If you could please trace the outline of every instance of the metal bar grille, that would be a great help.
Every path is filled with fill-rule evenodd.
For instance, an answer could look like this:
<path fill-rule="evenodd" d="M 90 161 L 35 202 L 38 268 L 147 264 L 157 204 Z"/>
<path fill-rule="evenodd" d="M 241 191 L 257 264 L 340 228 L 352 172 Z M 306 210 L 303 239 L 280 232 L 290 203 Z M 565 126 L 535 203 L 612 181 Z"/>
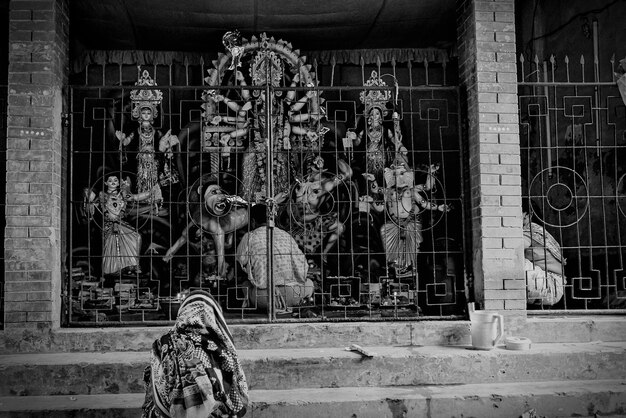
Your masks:
<path fill-rule="evenodd" d="M 466 298 L 466 250 L 458 88 L 444 84 L 453 78 L 445 66 L 355 66 L 318 68 L 316 64 L 293 71 L 276 60 L 263 76 L 245 61 L 241 78 L 228 69 L 186 65 L 134 67 L 122 65 L 90 66 L 74 79 L 70 91 L 71 125 L 70 168 L 72 221 L 69 229 L 70 259 L 68 324 L 161 324 L 174 320 L 182 296 L 192 288 L 207 288 L 219 300 L 231 322 L 368 320 L 450 318 L 461 314 Z M 139 95 L 147 102 L 156 89 L 163 95 L 151 109 L 151 122 L 141 125 L 141 108 L 133 115 Z M 372 129 L 372 111 L 360 98 L 381 98 L 380 130 Z M 155 85 L 134 86 L 145 70 Z M 158 179 L 148 190 L 139 186 L 151 175 Z M 260 84 L 255 77 L 273 80 L 273 84 Z M 371 79 L 385 84 L 363 86 Z M 124 210 L 115 214 L 114 203 Z"/>
<path fill-rule="evenodd" d="M 3 179 L 0 183 L 0 230 L 5 231 L 6 223 L 6 159 L 7 129 L 6 125 L 7 115 L 7 97 L 8 90 L 5 84 L 0 87 L 0 172 Z M 4 314 L 5 288 L 5 263 L 4 238 L 0 244 L 0 329 L 4 328 L 5 315 Z"/>
<path fill-rule="evenodd" d="M 533 208 L 534 222 L 533 248 L 526 248 L 528 293 L 537 297 L 531 307 L 538 311 L 577 312 L 596 313 L 600 311 L 622 313 L 626 305 L 626 278 L 623 271 L 626 239 L 624 204 L 626 167 L 623 163 L 626 152 L 626 107 L 615 82 L 600 80 L 599 63 L 595 59 L 590 66 L 581 55 L 574 66 L 567 56 L 558 62 L 553 56 L 546 62 L 520 60 L 520 72 L 522 80 L 519 84 L 521 148 L 522 154 L 522 183 L 524 195 Z M 554 263 L 551 248 L 559 248 L 565 262 Z M 613 58 L 607 79 L 614 80 L 615 63 Z M 547 296 L 545 291 L 555 284 L 557 297 Z"/>
<path fill-rule="evenodd" d="M 6 213 L 6 164 L 7 132 L 8 78 L 8 65 L 4 65 L 0 67 L 0 174 L 3 178 L 0 182 L 0 230 L 5 234 L 6 221 L 5 217 Z M 8 41 L 9 35 L 9 19 L 8 6 L 4 5 L 0 7 L 0 14 L 2 17 L 3 29 L 0 33 L 0 56 L 7 59 L 3 62 L 8 62 L 9 51 L 8 49 L 9 45 Z M 0 244 L 0 329 L 4 329 L 5 319 L 5 312 L 4 308 L 5 296 L 5 255 L 4 238 Z"/>

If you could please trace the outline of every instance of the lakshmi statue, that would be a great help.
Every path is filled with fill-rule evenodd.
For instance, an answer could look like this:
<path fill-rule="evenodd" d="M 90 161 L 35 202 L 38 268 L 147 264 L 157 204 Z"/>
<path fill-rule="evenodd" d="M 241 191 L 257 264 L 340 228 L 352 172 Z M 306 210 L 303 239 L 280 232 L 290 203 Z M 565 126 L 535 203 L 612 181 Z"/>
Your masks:
<path fill-rule="evenodd" d="M 160 184 L 169 184 L 177 182 L 177 175 L 171 161 L 173 155 L 172 151 L 173 147 L 179 144 L 178 138 L 169 131 L 163 136 L 154 128 L 154 121 L 158 114 L 158 108 L 164 95 L 157 89 L 138 89 L 131 91 L 132 113 L 132 118 L 140 123 L 137 132 L 139 139 L 139 145 L 137 157 L 137 189 L 140 194 L 149 190 L 153 193 L 150 212 L 155 214 L 159 210 L 163 200 Z M 152 87 L 157 85 L 150 76 L 147 70 L 144 70 L 135 86 Z M 163 152 L 166 158 L 162 168 L 163 172 L 159 175 L 159 163 L 156 158 L 155 151 L 155 143 L 158 139 L 159 151 Z M 127 136 L 122 131 L 116 131 L 116 136 L 121 144 L 129 144 L 134 137 L 134 132 Z"/>
<path fill-rule="evenodd" d="M 139 233 L 124 220 L 128 202 L 140 202 L 153 199 L 158 186 L 150 190 L 135 194 L 130 192 L 130 180 L 126 179 L 120 183 L 119 178 L 115 175 L 108 175 L 105 181 L 105 189 L 97 195 L 91 190 L 85 190 L 85 201 L 86 211 L 91 218 L 94 214 L 96 208 L 100 209 L 103 219 L 103 237 L 104 243 L 103 248 L 102 271 L 103 275 L 126 273 L 140 273 L 139 260 L 142 239 Z"/>

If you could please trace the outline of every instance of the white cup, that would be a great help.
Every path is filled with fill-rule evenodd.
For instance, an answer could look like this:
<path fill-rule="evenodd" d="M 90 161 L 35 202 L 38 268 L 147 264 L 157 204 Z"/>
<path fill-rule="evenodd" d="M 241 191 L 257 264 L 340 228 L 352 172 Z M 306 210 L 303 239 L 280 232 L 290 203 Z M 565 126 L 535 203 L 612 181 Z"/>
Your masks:
<path fill-rule="evenodd" d="M 470 312 L 471 330 L 471 337 L 472 345 L 475 349 L 486 350 L 492 350 L 498 343 L 503 335 L 503 317 L 501 314 L 484 311 L 475 311 Z"/>

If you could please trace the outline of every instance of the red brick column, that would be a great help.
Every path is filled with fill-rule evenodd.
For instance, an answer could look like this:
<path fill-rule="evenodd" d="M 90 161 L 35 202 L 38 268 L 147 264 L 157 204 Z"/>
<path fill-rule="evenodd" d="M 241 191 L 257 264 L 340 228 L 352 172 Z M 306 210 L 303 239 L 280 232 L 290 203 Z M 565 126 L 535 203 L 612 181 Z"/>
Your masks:
<path fill-rule="evenodd" d="M 521 210 L 521 181 L 516 60 L 514 0 L 463 0 L 457 2 L 459 56 L 461 84 L 465 88 L 468 102 L 467 127 L 469 139 L 469 163 L 471 195 L 471 219 L 476 301 L 488 309 L 526 312 L 525 276 L 523 272 L 523 248 Z"/>
<path fill-rule="evenodd" d="M 63 89 L 68 73 L 68 8 L 66 0 L 11 0 L 9 22 L 9 57 L 7 127 L 7 163 L 5 253 L 6 266 L 5 285 L 5 328 L 37 328 L 56 327 L 60 324 L 62 265 L 62 203 L 64 193 L 63 162 L 65 158 L 62 134 Z"/>

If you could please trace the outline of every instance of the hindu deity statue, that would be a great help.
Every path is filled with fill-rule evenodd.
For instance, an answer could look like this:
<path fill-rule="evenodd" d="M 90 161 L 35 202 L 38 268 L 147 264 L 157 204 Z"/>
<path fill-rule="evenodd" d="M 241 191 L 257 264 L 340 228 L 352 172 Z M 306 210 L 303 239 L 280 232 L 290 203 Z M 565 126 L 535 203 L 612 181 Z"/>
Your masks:
<path fill-rule="evenodd" d="M 319 138 L 319 99 L 309 65 L 304 64 L 300 56 L 284 41 L 277 41 L 262 34 L 260 39 L 242 40 L 240 46 L 237 37 L 228 32 L 224 43 L 229 50 L 230 55 L 221 56 L 217 63 L 217 68 L 208 70 L 209 75 L 206 79 L 208 85 L 221 85 L 229 61 L 234 72 L 235 88 L 229 97 L 216 90 L 208 90 L 204 96 L 205 101 L 203 117 L 205 122 L 203 130 L 205 150 L 213 153 L 212 172 L 228 171 L 232 152 L 240 152 L 239 174 L 243 185 L 241 197 L 250 202 L 257 202 L 280 195 L 284 196 L 289 193 L 291 183 L 305 174 L 300 167 L 290 161 L 294 145 Z M 220 114 L 220 103 L 224 103 L 233 116 Z M 272 159 L 272 173 L 266 173 L 270 154 Z M 216 160 L 217 155 L 222 155 L 222 163 Z M 290 86 L 294 89 L 285 91 L 281 89 Z M 268 191 L 270 180 L 272 192 Z M 311 165 L 314 158 L 309 158 Z"/>
<path fill-rule="evenodd" d="M 136 133 L 139 140 L 137 158 L 137 190 L 139 194 L 150 190 L 153 194 L 151 204 L 150 213 L 157 213 L 163 200 L 160 184 L 175 183 L 177 175 L 171 161 L 174 147 L 179 144 L 178 138 L 169 131 L 164 135 L 155 129 L 154 124 L 163 96 L 159 89 L 139 89 L 131 91 L 132 119 L 138 121 L 139 125 L 136 131 L 127 135 L 118 130 L 115 134 L 121 144 L 126 145 L 130 144 L 134 138 Z M 141 74 L 138 81 L 135 85 L 142 87 L 152 87 L 157 86 L 146 69 Z M 158 144 L 159 151 L 163 152 L 165 157 L 162 167 L 159 167 L 159 162 L 156 157 L 155 144 Z"/>
<path fill-rule="evenodd" d="M 397 142 L 401 142 L 401 138 L 397 137 L 400 132 L 398 123 L 391 125 L 388 120 L 392 110 L 387 106 L 391 99 L 391 91 L 378 89 L 374 90 L 366 90 L 360 93 L 360 100 L 364 106 L 363 116 L 358 123 L 359 127 L 357 132 L 349 132 L 349 138 L 353 140 L 355 165 L 361 172 L 373 175 L 378 182 L 382 183 L 384 168 L 392 164 L 394 160 Z M 376 71 L 372 71 L 370 78 L 365 83 L 365 87 L 382 87 L 387 85 L 381 78 Z"/>
<path fill-rule="evenodd" d="M 117 175 L 112 174 L 105 177 L 103 190 L 96 194 L 92 189 L 86 189 L 84 197 L 85 212 L 91 220 L 97 210 L 102 214 L 103 246 L 102 273 L 106 275 L 124 273 L 141 273 L 139 265 L 139 256 L 142 240 L 138 231 L 125 221 L 128 205 L 132 202 L 140 202 L 154 199 L 154 195 L 158 189 L 156 184 L 153 189 L 134 194 L 130 192 L 130 180 L 127 178 L 121 181 Z"/>
<path fill-rule="evenodd" d="M 440 169 L 438 164 L 431 165 L 427 172 L 426 181 L 422 184 L 416 184 L 414 171 L 406 168 L 403 164 L 395 166 L 384 168 L 385 188 L 385 199 L 387 220 L 381 228 L 380 233 L 388 260 L 394 262 L 401 271 L 417 268 L 417 256 L 423 237 L 422 212 L 427 211 L 435 211 L 446 212 L 450 211 L 450 205 L 444 203 L 440 204 L 431 201 L 429 194 L 434 188 L 436 183 L 435 174 Z"/>

